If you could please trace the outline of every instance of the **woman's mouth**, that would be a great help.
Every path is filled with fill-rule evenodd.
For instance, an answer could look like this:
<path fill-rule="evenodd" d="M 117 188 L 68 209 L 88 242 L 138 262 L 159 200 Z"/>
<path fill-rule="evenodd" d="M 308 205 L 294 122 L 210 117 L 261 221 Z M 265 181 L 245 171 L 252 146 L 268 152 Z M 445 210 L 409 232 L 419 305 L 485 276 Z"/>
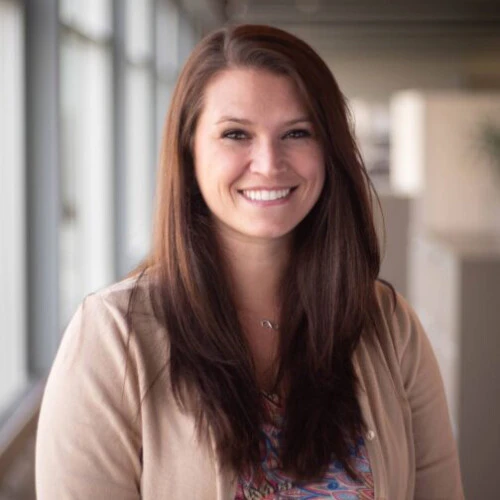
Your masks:
<path fill-rule="evenodd" d="M 239 191 L 243 196 L 249 200 L 254 201 L 273 201 L 286 199 L 295 188 L 293 188 L 271 189 L 247 189 Z"/>

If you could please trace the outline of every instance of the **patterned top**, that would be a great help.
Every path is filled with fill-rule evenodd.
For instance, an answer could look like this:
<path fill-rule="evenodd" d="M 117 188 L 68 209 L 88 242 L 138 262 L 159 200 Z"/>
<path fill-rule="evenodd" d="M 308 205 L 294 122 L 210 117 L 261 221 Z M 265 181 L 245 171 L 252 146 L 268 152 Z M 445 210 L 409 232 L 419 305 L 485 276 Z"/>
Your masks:
<path fill-rule="evenodd" d="M 374 484 L 368 456 L 362 436 L 351 450 L 352 462 L 360 480 L 355 481 L 348 475 L 339 461 L 333 460 L 328 469 L 324 479 L 306 484 L 295 485 L 291 478 L 277 468 L 280 431 L 283 422 L 284 410 L 278 395 L 263 393 L 264 403 L 271 418 L 269 423 L 264 423 L 262 431 L 264 435 L 265 449 L 261 466 L 247 472 L 239 477 L 235 500 L 286 500 L 299 499 L 303 500 L 316 499 L 355 500 L 374 499 Z"/>

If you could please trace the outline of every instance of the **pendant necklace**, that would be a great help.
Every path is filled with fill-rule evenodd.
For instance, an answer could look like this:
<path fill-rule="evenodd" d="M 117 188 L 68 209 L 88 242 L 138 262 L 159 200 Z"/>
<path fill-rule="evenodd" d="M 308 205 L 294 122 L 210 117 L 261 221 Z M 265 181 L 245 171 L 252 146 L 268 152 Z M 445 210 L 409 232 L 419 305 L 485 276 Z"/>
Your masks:
<path fill-rule="evenodd" d="M 273 330 L 278 331 L 279 329 L 279 325 L 278 323 L 274 323 L 268 319 L 263 319 L 261 320 L 260 321 L 260 325 L 264 328 Z"/>

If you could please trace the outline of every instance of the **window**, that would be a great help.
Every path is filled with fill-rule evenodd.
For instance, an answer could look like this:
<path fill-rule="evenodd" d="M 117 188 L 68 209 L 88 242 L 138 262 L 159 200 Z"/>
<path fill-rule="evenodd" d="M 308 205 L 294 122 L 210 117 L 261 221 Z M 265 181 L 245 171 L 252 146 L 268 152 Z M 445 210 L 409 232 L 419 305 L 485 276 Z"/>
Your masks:
<path fill-rule="evenodd" d="M 125 243 L 124 248 L 126 265 L 129 270 L 145 257 L 150 243 L 152 208 L 152 200 L 154 192 L 154 177 L 156 157 L 155 151 L 154 116 L 154 14 L 152 0 L 138 2 L 127 0 L 125 4 L 125 56 L 126 60 L 125 79 L 125 195 Z"/>
<path fill-rule="evenodd" d="M 179 63 L 195 42 L 197 31 L 191 28 L 192 21 L 174 0 L 121 1 L 107 0 L 46 0 L 42 3 L 0 0 L 0 198 L 0 257 L 1 267 L 0 312 L 0 413 L 12 414 L 13 402 L 26 391 L 32 381 L 46 374 L 58 347 L 62 332 L 85 295 L 118 279 L 144 257 L 150 244 L 152 206 L 160 134 Z"/>
<path fill-rule="evenodd" d="M 2 324 L 0 332 L 0 415 L 24 387 L 27 381 L 26 356 L 26 296 L 25 279 L 26 275 L 25 250 L 26 246 L 25 221 L 24 130 L 23 116 L 24 112 L 24 75 L 23 10 L 18 2 L 0 0 L 0 90 L 0 260 L 1 264 L 0 313 Z"/>
<path fill-rule="evenodd" d="M 111 1 L 95 0 L 89 2 L 66 0 L 61 3 L 60 18 L 62 25 L 60 55 L 61 183 L 60 258 L 60 324 L 64 327 L 84 295 L 113 281 L 114 277 L 113 245 L 114 240 L 113 193 L 113 138 L 112 59 L 111 42 L 112 30 Z"/>
<path fill-rule="evenodd" d="M 159 151 L 164 124 L 172 93 L 178 75 L 179 61 L 180 56 L 179 49 L 179 23 L 180 16 L 178 7 L 171 1 L 168 1 L 159 5 L 156 20 L 156 70 L 157 74 L 156 91 L 156 145 L 155 150 Z"/>

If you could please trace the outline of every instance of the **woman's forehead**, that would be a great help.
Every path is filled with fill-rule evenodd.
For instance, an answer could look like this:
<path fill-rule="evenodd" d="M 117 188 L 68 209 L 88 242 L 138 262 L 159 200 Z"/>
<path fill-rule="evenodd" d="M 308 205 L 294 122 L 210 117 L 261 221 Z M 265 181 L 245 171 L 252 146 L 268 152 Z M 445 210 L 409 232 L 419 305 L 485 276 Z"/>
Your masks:
<path fill-rule="evenodd" d="M 287 75 L 277 74 L 267 70 L 251 68 L 230 68 L 215 75 L 208 84 L 204 92 L 203 107 L 202 111 L 212 116 L 212 118 L 221 121 L 233 118 L 252 121 L 261 118 L 263 114 L 268 115 L 274 113 L 279 114 L 284 122 L 301 119 L 309 119 L 309 113 L 294 80 Z"/>

